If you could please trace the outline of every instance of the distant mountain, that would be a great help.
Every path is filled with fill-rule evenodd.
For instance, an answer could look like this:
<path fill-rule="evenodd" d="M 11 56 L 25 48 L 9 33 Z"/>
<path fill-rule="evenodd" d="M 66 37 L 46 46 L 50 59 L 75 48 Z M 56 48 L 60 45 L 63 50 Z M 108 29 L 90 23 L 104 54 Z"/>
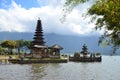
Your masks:
<path fill-rule="evenodd" d="M 99 36 L 75 36 L 65 35 L 49 34 L 45 34 L 44 36 L 46 44 L 46 45 L 51 46 L 55 44 L 57 44 L 61 45 L 64 49 L 61 51 L 64 53 L 69 53 L 80 52 L 82 47 L 84 43 L 88 46 L 88 51 L 93 52 L 101 52 L 103 54 L 111 54 L 111 48 L 109 47 L 103 48 L 99 46 L 98 45 Z M 9 39 L 14 40 L 22 39 L 27 40 L 33 40 L 34 33 L 26 33 L 10 32 L 0 32 L 0 40 L 5 40 Z"/>
<path fill-rule="evenodd" d="M 9 39 L 14 40 L 22 39 L 27 40 L 32 40 L 32 38 L 34 34 L 33 33 L 29 33 L 25 32 L 27 33 L 23 32 L 0 32 L 0 40 L 5 40 Z"/>

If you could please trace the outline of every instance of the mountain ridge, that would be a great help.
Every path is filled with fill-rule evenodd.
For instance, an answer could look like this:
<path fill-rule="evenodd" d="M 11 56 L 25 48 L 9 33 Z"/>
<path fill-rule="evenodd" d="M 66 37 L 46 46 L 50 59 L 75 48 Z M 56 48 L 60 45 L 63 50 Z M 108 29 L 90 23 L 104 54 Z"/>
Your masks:
<path fill-rule="evenodd" d="M 88 51 L 91 52 L 99 52 L 103 54 L 111 54 L 111 48 L 109 47 L 103 48 L 100 46 L 98 46 L 98 44 L 99 36 L 91 35 L 93 36 L 82 36 L 66 35 L 60 35 L 51 33 L 49 34 L 44 34 L 44 36 L 43 36 L 45 40 L 46 44 L 46 45 L 51 46 L 55 44 L 58 44 L 64 48 L 62 51 L 62 53 L 69 53 L 80 52 L 82 48 L 83 44 L 86 44 L 88 48 Z M 9 40 L 7 39 L 16 40 L 22 39 L 27 40 L 33 40 L 34 34 L 35 33 L 24 32 L 20 33 L 22 32 L 0 32 L 0 40 Z"/>

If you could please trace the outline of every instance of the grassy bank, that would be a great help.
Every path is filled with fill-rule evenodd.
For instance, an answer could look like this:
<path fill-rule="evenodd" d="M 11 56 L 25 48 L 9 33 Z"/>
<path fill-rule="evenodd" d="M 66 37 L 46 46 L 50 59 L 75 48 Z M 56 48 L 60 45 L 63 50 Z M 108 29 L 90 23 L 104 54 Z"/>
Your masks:
<path fill-rule="evenodd" d="M 18 59 L 19 55 L 4 55 L 0 55 L 0 59 L 9 59 L 10 56 L 14 59 Z"/>

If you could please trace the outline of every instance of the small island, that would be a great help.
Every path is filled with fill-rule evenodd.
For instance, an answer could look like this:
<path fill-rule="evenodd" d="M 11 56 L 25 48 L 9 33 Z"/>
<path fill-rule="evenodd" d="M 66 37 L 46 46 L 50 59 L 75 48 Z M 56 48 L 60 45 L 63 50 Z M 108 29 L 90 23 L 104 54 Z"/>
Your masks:
<path fill-rule="evenodd" d="M 50 47 L 46 45 L 43 37 L 43 33 L 41 21 L 42 20 L 38 19 L 37 22 L 36 30 L 34 35 L 33 40 L 28 48 L 29 48 L 30 52 L 29 54 L 23 54 L 19 55 L 19 59 L 11 59 L 10 57 L 9 61 L 13 63 L 19 63 L 23 64 L 32 63 L 65 63 L 68 61 L 62 57 L 61 58 L 60 51 L 60 50 L 64 49 L 60 46 L 61 45 L 55 44 L 51 46 Z"/>
<path fill-rule="evenodd" d="M 82 51 L 80 52 L 76 52 L 75 51 L 74 56 L 70 57 L 72 56 L 69 56 L 69 61 L 73 61 L 84 62 L 101 62 L 101 60 L 102 58 L 100 53 L 95 53 L 97 54 L 91 53 L 87 51 L 88 49 L 85 43 L 82 48 Z"/>

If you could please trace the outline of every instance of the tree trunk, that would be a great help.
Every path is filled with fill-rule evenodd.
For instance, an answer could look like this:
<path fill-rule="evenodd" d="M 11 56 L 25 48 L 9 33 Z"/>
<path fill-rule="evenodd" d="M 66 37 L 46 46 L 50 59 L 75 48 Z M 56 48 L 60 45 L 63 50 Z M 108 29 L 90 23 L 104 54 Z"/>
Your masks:
<path fill-rule="evenodd" d="M 9 55 L 12 55 L 13 53 L 12 48 L 7 49 L 9 50 Z"/>
<path fill-rule="evenodd" d="M 20 47 L 18 47 L 18 53 L 20 56 Z"/>

